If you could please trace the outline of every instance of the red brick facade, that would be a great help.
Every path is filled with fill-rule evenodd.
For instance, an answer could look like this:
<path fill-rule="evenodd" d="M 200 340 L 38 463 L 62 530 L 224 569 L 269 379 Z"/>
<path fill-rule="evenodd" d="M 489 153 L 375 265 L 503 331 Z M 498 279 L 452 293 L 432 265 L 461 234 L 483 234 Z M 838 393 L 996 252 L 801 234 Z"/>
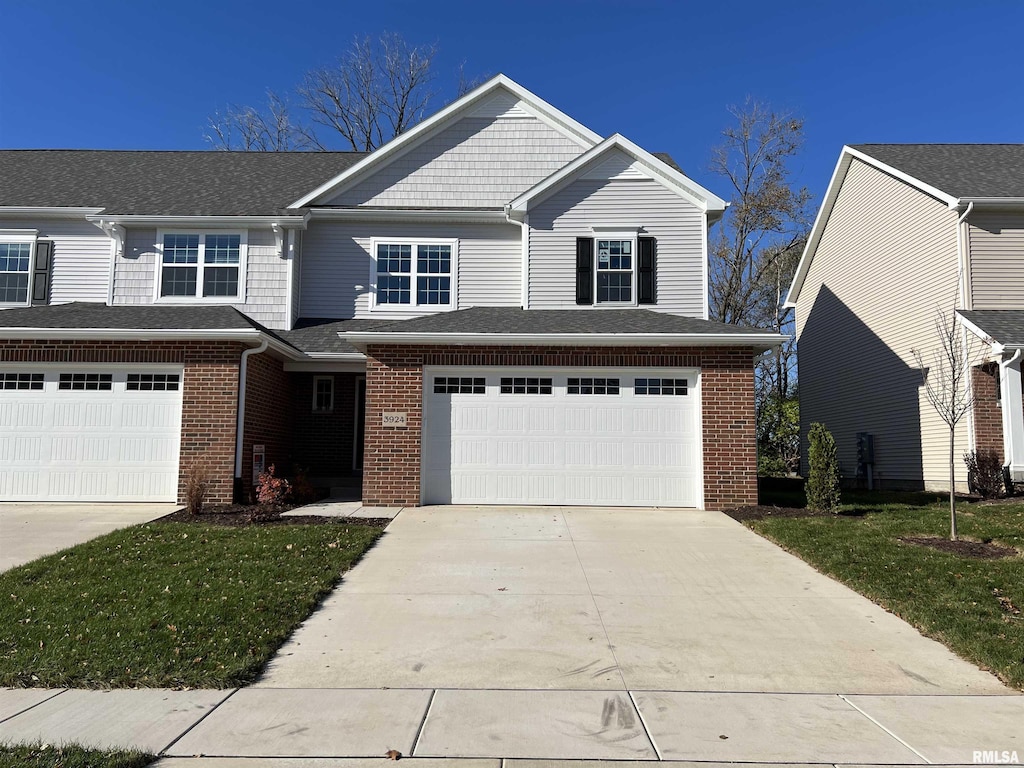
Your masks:
<path fill-rule="evenodd" d="M 999 397 L 998 366 L 994 363 L 972 368 L 972 391 L 974 395 L 974 421 L 975 443 L 977 451 L 993 451 L 1002 457 L 1004 449 L 1002 423 L 1002 412 Z"/>
<path fill-rule="evenodd" d="M 32 341 L 0 341 L 0 361 L 15 362 L 137 364 L 152 363 L 176 364 L 184 366 L 182 423 L 179 472 L 179 501 L 183 498 L 184 486 L 188 471 L 194 464 L 204 464 L 210 471 L 213 481 L 207 500 L 212 503 L 227 503 L 232 501 L 239 358 L 244 345 L 232 342 L 114 341 Z"/>
<path fill-rule="evenodd" d="M 275 465 L 275 473 L 280 477 L 290 472 L 293 426 L 291 418 L 292 400 L 291 376 L 284 371 L 282 362 L 268 353 L 251 354 L 247 360 L 247 376 L 245 414 L 242 451 L 241 495 L 244 500 L 254 499 L 253 472 L 253 444 L 265 445 L 265 459 L 267 465 Z"/>
<path fill-rule="evenodd" d="M 422 425 L 422 373 L 424 365 L 474 366 L 641 367 L 700 367 L 702 375 L 702 416 L 704 467 L 704 504 L 707 509 L 720 509 L 736 505 L 757 504 L 757 494 L 753 359 L 753 350 L 745 347 L 673 348 L 616 348 L 411 346 L 373 345 L 367 351 L 367 417 L 363 485 L 364 504 L 387 506 L 420 504 L 420 436 Z M 383 428 L 381 421 L 382 411 L 405 411 L 408 425 L 404 428 Z"/>

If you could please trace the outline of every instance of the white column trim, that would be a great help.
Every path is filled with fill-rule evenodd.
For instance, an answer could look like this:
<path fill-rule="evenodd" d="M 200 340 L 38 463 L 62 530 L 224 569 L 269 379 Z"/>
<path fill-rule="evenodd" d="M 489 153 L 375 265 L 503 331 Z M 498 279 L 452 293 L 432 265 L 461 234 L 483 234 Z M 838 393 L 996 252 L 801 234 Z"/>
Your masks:
<path fill-rule="evenodd" d="M 1022 352 L 1018 349 L 1008 358 L 1000 361 L 1000 385 L 1004 450 L 1004 461 L 1009 465 L 1012 477 L 1016 480 L 1024 478 L 1024 394 L 1022 394 L 1022 373 L 1021 362 Z"/>

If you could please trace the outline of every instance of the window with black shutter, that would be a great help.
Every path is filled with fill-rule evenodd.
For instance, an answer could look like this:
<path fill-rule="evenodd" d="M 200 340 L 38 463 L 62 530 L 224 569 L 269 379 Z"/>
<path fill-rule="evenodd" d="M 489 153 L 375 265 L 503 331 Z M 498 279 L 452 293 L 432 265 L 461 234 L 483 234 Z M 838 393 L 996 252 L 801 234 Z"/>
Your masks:
<path fill-rule="evenodd" d="M 608 235 L 594 238 L 579 237 L 576 241 L 576 304 L 581 305 L 652 305 L 657 303 L 656 270 L 656 241 L 654 237 L 621 235 Z"/>
<path fill-rule="evenodd" d="M 581 305 L 593 305 L 593 239 L 580 237 L 576 241 L 576 304 Z"/>

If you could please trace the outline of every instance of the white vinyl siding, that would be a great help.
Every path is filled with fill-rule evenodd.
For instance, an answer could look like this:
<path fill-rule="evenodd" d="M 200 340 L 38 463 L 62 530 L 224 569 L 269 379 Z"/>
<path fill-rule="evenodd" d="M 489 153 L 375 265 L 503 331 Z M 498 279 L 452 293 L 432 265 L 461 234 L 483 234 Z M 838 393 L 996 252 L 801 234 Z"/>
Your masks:
<path fill-rule="evenodd" d="M 582 153 L 583 148 L 537 118 L 489 118 L 465 117 L 396 158 L 353 187 L 327 202 L 333 205 L 477 207 L 500 207 Z"/>
<path fill-rule="evenodd" d="M 518 226 L 502 224 L 397 224 L 312 222 L 304 234 L 300 287 L 301 303 L 300 316 L 333 318 L 410 316 L 410 308 L 379 306 L 370 311 L 369 294 L 373 267 L 371 241 L 386 242 L 388 238 L 436 241 L 458 240 L 458 267 L 455 307 L 419 307 L 417 314 L 427 314 L 443 309 L 462 309 L 474 306 L 521 306 L 521 231 Z"/>
<path fill-rule="evenodd" d="M 703 278 L 703 258 L 704 218 L 700 209 L 652 179 L 619 178 L 609 180 L 579 179 L 530 209 L 529 309 L 575 308 L 576 238 L 594 236 L 592 227 L 631 224 L 643 227 L 642 235 L 656 238 L 656 304 L 644 308 L 701 318 L 704 311 Z"/>
<path fill-rule="evenodd" d="M 971 262 L 972 309 L 1019 309 L 1024 288 L 1024 214 L 1003 211 L 999 212 L 975 212 L 967 219 Z"/>
<path fill-rule="evenodd" d="M 0 229 L 38 229 L 38 240 L 53 241 L 50 304 L 77 302 L 107 302 L 111 254 L 111 238 L 93 224 L 80 220 L 46 219 L 0 219 Z"/>
<path fill-rule="evenodd" d="M 275 237 L 270 229 L 240 230 L 247 233 L 247 247 L 245 303 L 231 304 L 257 321 L 273 329 L 284 329 L 290 326 L 286 305 L 288 261 L 277 254 Z M 114 278 L 114 304 L 152 304 L 156 293 L 157 264 L 159 256 L 157 246 L 158 239 L 156 229 L 127 229 L 123 256 L 116 260 Z M 195 304 L 203 304 L 204 298 L 193 299 Z"/>
<path fill-rule="evenodd" d="M 899 483 L 937 488 L 948 487 L 948 430 L 926 399 L 911 349 L 921 349 L 927 362 L 937 342 L 934 326 L 937 309 L 951 312 L 958 299 L 956 214 L 942 203 L 855 159 L 847 174 L 805 280 L 796 311 L 802 436 L 815 421 L 825 423 L 835 438 L 843 474 L 852 479 L 856 472 L 856 433 L 865 431 L 874 435 L 876 481 L 884 488 Z M 955 452 L 958 483 L 967 479 L 961 457 L 968 447 L 966 418 L 959 426 Z"/>

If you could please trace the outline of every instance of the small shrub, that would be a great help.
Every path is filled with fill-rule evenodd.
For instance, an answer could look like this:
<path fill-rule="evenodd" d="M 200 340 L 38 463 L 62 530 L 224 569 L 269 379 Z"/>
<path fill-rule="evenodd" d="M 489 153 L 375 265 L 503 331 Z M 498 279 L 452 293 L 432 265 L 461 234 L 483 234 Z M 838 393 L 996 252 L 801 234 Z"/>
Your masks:
<path fill-rule="evenodd" d="M 970 491 L 987 499 L 1000 497 L 1005 493 L 1003 470 L 1003 463 L 1001 455 L 995 451 L 984 449 L 965 453 L 963 458 L 968 469 L 968 484 Z"/>
<path fill-rule="evenodd" d="M 758 475 L 761 477 L 786 477 L 789 473 L 789 468 L 780 456 L 774 455 L 760 455 L 758 458 Z"/>
<path fill-rule="evenodd" d="M 193 515 L 198 515 L 202 513 L 205 501 L 211 481 L 211 473 L 205 464 L 196 462 L 192 465 L 188 471 L 186 478 L 185 497 L 187 513 Z"/>
<path fill-rule="evenodd" d="M 312 503 L 319 500 L 319 495 L 316 489 L 309 480 L 308 469 L 297 467 L 296 466 L 294 476 L 291 482 L 291 499 L 294 503 L 301 504 L 305 504 Z"/>
<path fill-rule="evenodd" d="M 290 492 L 291 487 L 287 479 L 275 477 L 275 467 L 272 463 L 262 472 L 258 476 L 256 487 L 257 503 L 261 505 L 276 505 L 281 504 Z"/>
<path fill-rule="evenodd" d="M 839 481 L 839 468 L 834 438 L 823 424 L 813 423 L 809 431 L 809 452 L 808 456 L 809 472 L 806 484 L 807 503 L 810 509 L 821 512 L 837 512 L 841 503 Z"/>

